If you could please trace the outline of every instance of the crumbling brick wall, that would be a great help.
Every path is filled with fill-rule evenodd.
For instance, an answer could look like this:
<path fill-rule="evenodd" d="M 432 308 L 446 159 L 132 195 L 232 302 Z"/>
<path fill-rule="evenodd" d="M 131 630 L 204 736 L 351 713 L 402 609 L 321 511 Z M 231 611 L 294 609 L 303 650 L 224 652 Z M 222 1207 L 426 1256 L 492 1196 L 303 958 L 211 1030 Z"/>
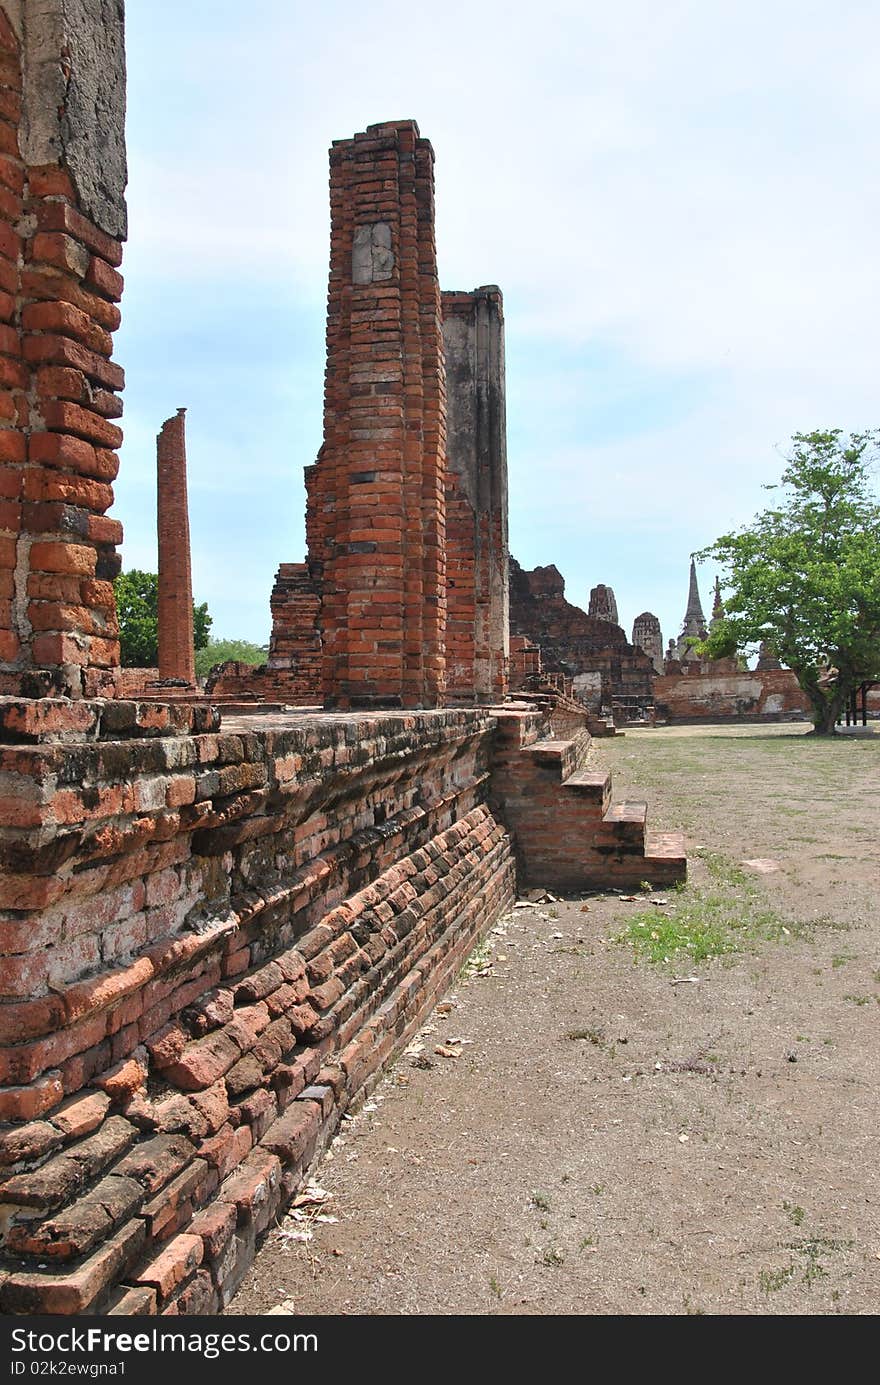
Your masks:
<path fill-rule="evenodd" d="M 26 702 L 0 699 L 0 737 L 7 818 L 0 883 L 0 1195 L 6 1214 L 0 1265 L 0 1308 L 7 1312 L 206 1312 L 228 1302 L 254 1254 L 255 1244 L 357 1092 L 403 1043 L 453 976 L 477 937 L 514 899 L 514 874 L 508 834 L 486 804 L 492 720 L 472 710 L 357 718 L 219 720 L 210 707 L 125 702 Z"/>
<path fill-rule="evenodd" d="M 114 686 L 106 673 L 119 664 L 118 628 L 111 582 L 119 568 L 120 523 L 107 517 L 117 472 L 123 371 L 111 361 L 112 335 L 119 323 L 121 241 L 125 236 L 124 75 L 121 4 L 103 0 L 49 0 L 43 5 L 0 5 L 0 451 L 0 692 L 88 694 Z"/>
<path fill-rule="evenodd" d="M 610 620 L 591 616 L 565 599 L 565 581 L 554 564 L 525 572 L 511 556 L 510 563 L 510 635 L 526 637 L 540 646 L 543 671 L 562 673 L 569 677 L 588 672 L 599 672 L 602 676 L 602 698 L 607 705 L 619 700 L 626 704 L 650 706 L 653 698 L 653 667 L 649 657 L 628 643 L 624 631 Z"/>
<path fill-rule="evenodd" d="M 674 723 L 725 720 L 750 721 L 775 721 L 800 719 L 809 714 L 809 703 L 791 670 L 775 670 L 727 673 L 693 671 L 686 674 L 670 674 L 657 677 L 654 684 L 656 714 L 658 718 Z"/>

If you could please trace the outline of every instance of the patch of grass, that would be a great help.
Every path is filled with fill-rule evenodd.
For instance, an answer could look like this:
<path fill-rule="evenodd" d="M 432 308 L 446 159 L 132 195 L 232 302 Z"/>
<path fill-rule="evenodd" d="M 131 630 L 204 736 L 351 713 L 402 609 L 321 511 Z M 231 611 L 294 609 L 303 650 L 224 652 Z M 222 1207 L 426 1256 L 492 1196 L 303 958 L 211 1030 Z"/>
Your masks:
<path fill-rule="evenodd" d="M 502 1290 L 495 1276 L 494 1275 L 490 1277 L 489 1284 L 490 1291 L 494 1297 L 496 1297 L 499 1301 L 502 1297 Z"/>
<path fill-rule="evenodd" d="M 809 1288 L 814 1282 L 827 1278 L 830 1272 L 820 1261 L 819 1256 L 850 1249 L 854 1242 L 833 1239 L 821 1236 L 810 1236 L 801 1241 L 787 1244 L 785 1248 L 805 1257 L 806 1261 L 801 1280 Z"/>
<path fill-rule="evenodd" d="M 593 1236 L 584 1236 L 579 1243 L 579 1249 L 584 1250 L 594 1246 L 596 1243 Z"/>
<path fill-rule="evenodd" d="M 783 1209 L 787 1214 L 792 1222 L 796 1226 L 800 1226 L 803 1222 L 805 1214 L 804 1209 L 799 1205 L 790 1203 L 787 1201 L 783 1201 Z"/>
<path fill-rule="evenodd" d="M 536 1210 L 545 1211 L 549 1211 L 551 1207 L 550 1199 L 544 1194 L 538 1191 L 533 1191 L 530 1198 L 531 1206 Z"/>
<path fill-rule="evenodd" d="M 835 954 L 832 958 L 832 968 L 837 969 L 845 965 L 851 958 L 849 954 Z"/>
<path fill-rule="evenodd" d="M 463 964 L 459 973 L 459 979 L 464 980 L 476 976 L 485 968 L 490 965 L 492 960 L 490 943 L 485 939 L 471 952 Z"/>
<path fill-rule="evenodd" d="M 566 1038 L 571 1041 L 588 1041 L 595 1045 L 601 1047 L 604 1041 L 604 1036 L 601 1030 L 595 1028 L 567 1031 Z"/>
<path fill-rule="evenodd" d="M 759 1286 L 762 1292 L 768 1295 L 783 1288 L 796 1275 L 796 1267 L 793 1263 L 778 1271 L 762 1270 L 759 1274 Z"/>
<path fill-rule="evenodd" d="M 872 998 L 870 995 L 860 995 L 846 994 L 843 999 L 853 1002 L 857 1006 L 863 1006 L 868 1004 Z"/>
<path fill-rule="evenodd" d="M 564 1262 L 564 1256 L 561 1252 L 554 1248 L 546 1248 L 541 1258 L 541 1263 L 546 1266 L 561 1266 Z"/>
<path fill-rule="evenodd" d="M 697 853 L 705 861 L 711 882 L 708 886 L 685 885 L 666 911 L 638 911 L 630 917 L 627 927 L 614 941 L 630 943 L 638 956 L 645 957 L 653 963 L 668 961 L 683 953 L 691 962 L 699 962 L 741 951 L 760 939 L 772 939 L 791 934 L 794 930 L 769 906 L 759 888 L 744 871 L 719 853 L 703 851 Z"/>

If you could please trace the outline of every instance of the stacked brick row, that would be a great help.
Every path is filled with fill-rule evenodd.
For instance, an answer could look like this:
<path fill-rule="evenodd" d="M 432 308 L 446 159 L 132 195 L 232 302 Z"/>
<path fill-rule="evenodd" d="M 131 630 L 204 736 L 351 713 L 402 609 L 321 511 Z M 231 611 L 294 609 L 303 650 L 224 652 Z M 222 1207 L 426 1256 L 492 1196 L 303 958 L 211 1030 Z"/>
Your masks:
<path fill-rule="evenodd" d="M 115 549 L 122 536 L 120 523 L 108 517 L 122 434 L 114 420 L 121 415 L 122 370 L 111 361 L 112 333 L 119 324 L 121 245 L 81 212 L 72 180 L 61 163 L 29 168 L 19 154 L 22 72 L 20 41 L 0 9 L 0 466 L 0 690 L 37 696 L 50 691 L 75 696 L 92 693 L 107 680 L 102 673 L 119 663 L 118 629 L 111 581 L 119 569 Z"/>
<path fill-rule="evenodd" d="M 270 601 L 272 627 L 267 668 L 276 674 L 284 674 L 290 701 L 317 703 L 321 697 L 322 657 L 319 624 L 321 604 L 321 585 L 307 564 L 282 564 L 277 573 Z"/>
<path fill-rule="evenodd" d="M 433 212 L 433 151 L 412 120 L 374 126 L 349 140 L 335 142 L 331 151 L 331 237 L 323 446 L 317 463 L 309 474 L 309 555 L 322 574 L 323 693 L 325 705 L 342 707 L 396 704 L 406 707 L 431 707 L 442 703 L 445 685 L 444 631 L 446 598 L 444 556 L 445 384 Z"/>
<path fill-rule="evenodd" d="M 531 685 L 532 681 L 541 675 L 542 668 L 541 648 L 527 637 L 520 635 L 510 635 L 510 687 L 512 691 L 522 689 Z"/>
<path fill-rule="evenodd" d="M 0 1273 L 0 1307 L 7 1311 L 210 1312 L 232 1294 L 253 1254 L 255 1242 L 353 1096 L 400 1045 L 454 973 L 476 938 L 513 899 L 514 871 L 508 836 L 485 804 L 492 719 L 465 712 L 321 718 L 218 722 L 216 710 L 189 704 L 24 702 L 0 701 L 3 783 L 21 824 L 0 847 L 5 869 L 0 884 L 0 1162 L 6 1175 L 0 1198 L 9 1214 Z"/>

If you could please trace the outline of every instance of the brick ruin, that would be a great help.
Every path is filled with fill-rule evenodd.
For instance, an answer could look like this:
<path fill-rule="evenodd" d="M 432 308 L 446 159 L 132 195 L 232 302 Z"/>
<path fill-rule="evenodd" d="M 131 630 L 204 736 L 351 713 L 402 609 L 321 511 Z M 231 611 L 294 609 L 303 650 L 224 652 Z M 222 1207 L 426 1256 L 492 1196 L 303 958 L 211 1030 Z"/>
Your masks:
<path fill-rule="evenodd" d="M 652 612 L 643 612 L 635 618 L 632 633 L 632 642 L 633 646 L 641 649 L 650 659 L 655 673 L 662 674 L 664 660 L 663 643 L 661 627 L 658 619 Z"/>
<path fill-rule="evenodd" d="M 526 639 L 539 648 L 544 673 L 561 674 L 573 680 L 578 693 L 594 711 L 613 708 L 622 721 L 632 716 L 649 717 L 653 706 L 653 668 L 650 656 L 627 641 L 624 630 L 611 618 L 616 612 L 616 603 L 612 589 L 600 585 L 591 592 L 592 615 L 565 600 L 565 580 L 554 564 L 526 571 L 510 557 L 510 625 L 512 638 Z"/>
<path fill-rule="evenodd" d="M 619 625 L 618 609 L 615 595 L 613 589 L 603 584 L 599 584 L 591 589 L 588 608 L 588 614 L 591 618 L 609 622 L 616 626 Z"/>
<path fill-rule="evenodd" d="M 299 677 L 307 662 L 331 711 L 281 712 L 268 701 L 239 713 L 194 696 L 125 697 L 111 586 L 121 528 L 109 518 L 122 373 L 110 358 L 125 220 L 123 5 L 110 0 L 48 0 L 40 6 L 0 3 L 0 307 L 5 315 L 2 461 L 5 585 L 0 683 L 0 1175 L 0 1309 L 6 1313 L 194 1314 L 227 1305 L 265 1233 L 347 1111 L 413 1034 L 481 934 L 514 900 L 517 880 L 563 887 L 678 880 L 686 870 L 681 839 L 647 832 L 645 804 L 612 805 L 608 778 L 587 771 L 584 712 L 564 697 L 445 708 L 447 592 L 474 614 L 471 646 L 460 629 L 451 683 L 504 691 L 503 546 L 501 301 L 492 289 L 453 297 L 477 380 L 469 403 L 477 441 L 458 452 L 447 477 L 443 314 L 434 261 L 432 151 L 411 120 L 378 125 L 332 148 L 332 229 L 324 447 L 308 478 L 309 558 L 272 597 L 302 645 L 273 638 L 274 678 Z M 182 559 L 182 414 L 163 429 L 163 451 L 178 477 L 169 520 Z M 447 495 L 457 549 L 446 555 Z M 474 536 L 473 574 L 466 573 L 466 535 Z"/>
<path fill-rule="evenodd" d="M 681 633 L 677 642 L 672 640 L 659 674 L 654 680 L 655 712 L 657 718 L 670 724 L 691 724 L 725 721 L 756 722 L 802 720 L 809 715 L 809 702 L 791 671 L 782 667 L 763 647 L 755 670 L 741 668 L 736 658 L 710 659 L 700 655 L 690 642 L 705 637 L 707 632 L 694 561 L 691 559 L 687 605 Z M 711 625 L 724 616 L 719 581 L 716 577 Z"/>

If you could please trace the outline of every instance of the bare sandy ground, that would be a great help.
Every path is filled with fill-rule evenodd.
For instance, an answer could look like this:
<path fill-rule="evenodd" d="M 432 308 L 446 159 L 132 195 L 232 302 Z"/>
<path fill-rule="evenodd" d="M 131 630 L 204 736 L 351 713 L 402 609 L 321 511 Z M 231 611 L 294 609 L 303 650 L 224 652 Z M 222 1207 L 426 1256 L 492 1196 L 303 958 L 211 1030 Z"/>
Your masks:
<path fill-rule="evenodd" d="M 549 902 L 513 911 L 412 1048 L 343 1131 L 313 1177 L 332 1195 L 306 1243 L 290 1237 L 304 1226 L 288 1220 L 270 1234 L 229 1313 L 265 1313 L 271 1309 L 324 1314 L 867 1314 L 880 1308 L 880 1161 L 878 1157 L 880 926 L 877 909 L 880 736 L 873 731 L 824 743 L 805 736 L 803 726 L 642 730 L 593 748 L 597 761 L 613 764 L 616 797 L 648 797 L 652 825 L 685 830 L 692 859 L 690 897 L 713 890 L 712 865 L 749 861 L 742 896 L 765 907 L 777 925 L 744 940 L 744 951 L 697 964 L 680 955 L 658 964 L 636 959 L 629 943 L 615 941 L 637 910 L 677 908 L 610 896 Z"/>

